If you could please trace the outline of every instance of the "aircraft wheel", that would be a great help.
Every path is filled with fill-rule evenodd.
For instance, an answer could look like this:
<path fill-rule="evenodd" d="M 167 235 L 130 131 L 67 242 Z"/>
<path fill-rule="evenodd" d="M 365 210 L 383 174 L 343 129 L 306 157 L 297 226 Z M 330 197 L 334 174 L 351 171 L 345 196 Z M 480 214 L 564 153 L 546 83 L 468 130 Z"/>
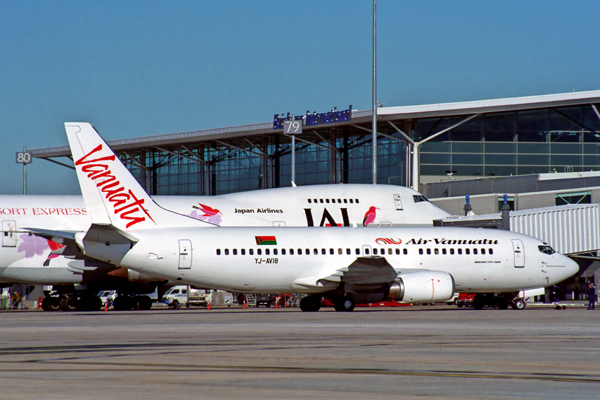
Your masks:
<path fill-rule="evenodd" d="M 59 311 L 60 309 L 60 299 L 57 297 L 45 297 L 42 301 L 42 309 L 45 311 Z"/>
<path fill-rule="evenodd" d="M 321 305 L 321 301 L 320 297 L 314 296 L 309 296 L 302 298 L 300 302 L 300 307 L 302 311 L 307 312 L 314 312 L 319 311 Z"/>
<path fill-rule="evenodd" d="M 113 301 L 113 307 L 115 311 L 121 311 L 132 310 L 133 308 L 133 299 L 129 296 L 124 296 L 118 295 Z"/>
<path fill-rule="evenodd" d="M 71 296 L 61 298 L 59 304 L 61 311 L 76 311 L 78 306 L 79 301 L 75 295 L 69 295 Z"/>
<path fill-rule="evenodd" d="M 526 303 L 521 299 L 514 299 L 511 305 L 513 309 L 518 310 L 522 310 L 526 307 Z"/>
<path fill-rule="evenodd" d="M 139 310 L 147 310 L 151 309 L 152 305 L 152 299 L 148 296 L 142 295 L 144 296 L 137 296 L 135 297 L 136 305 Z"/>
<path fill-rule="evenodd" d="M 341 312 L 349 312 L 354 310 L 355 306 L 355 301 L 349 296 L 342 296 L 337 299 L 334 303 L 334 307 L 336 311 Z"/>

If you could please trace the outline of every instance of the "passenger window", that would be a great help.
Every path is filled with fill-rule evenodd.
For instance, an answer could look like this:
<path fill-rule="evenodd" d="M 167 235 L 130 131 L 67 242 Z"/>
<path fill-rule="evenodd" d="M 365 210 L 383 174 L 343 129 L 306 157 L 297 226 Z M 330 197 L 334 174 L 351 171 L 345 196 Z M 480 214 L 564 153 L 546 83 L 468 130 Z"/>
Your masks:
<path fill-rule="evenodd" d="M 265 255 L 270 255 L 270 249 L 265 249 Z"/>
<path fill-rule="evenodd" d="M 369 255 L 370 253 L 370 252 L 369 248 L 365 248 L 365 255 Z"/>
<path fill-rule="evenodd" d="M 216 249 L 216 255 L 221 255 L 221 249 Z"/>
<path fill-rule="evenodd" d="M 341 255 L 343 254 L 343 249 L 342 248 L 338 248 L 338 254 Z"/>
<path fill-rule="evenodd" d="M 434 254 L 438 255 L 439 253 L 439 249 L 437 248 L 434 249 Z"/>
<path fill-rule="evenodd" d="M 257 255 L 262 255 L 262 250 L 261 249 L 257 249 Z"/>
<path fill-rule="evenodd" d="M 400 255 L 400 250 L 401 249 L 397 248 L 395 250 L 396 255 Z"/>
<path fill-rule="evenodd" d="M 376 255 L 378 254 L 378 249 L 376 248 L 373 249 L 373 254 Z"/>
<path fill-rule="evenodd" d="M 454 250 L 452 247 L 450 250 L 450 255 L 454 255 Z"/>
<path fill-rule="evenodd" d="M 470 249 L 468 248 L 465 249 L 465 254 L 468 255 L 470 255 Z"/>
<path fill-rule="evenodd" d="M 315 248 L 313 250 L 314 255 L 318 255 L 318 250 L 319 249 Z"/>
<path fill-rule="evenodd" d="M 224 252 L 225 255 L 229 255 L 229 249 L 225 249 Z"/>
<path fill-rule="evenodd" d="M 352 205 L 353 203 L 353 199 L 351 199 L 349 200 Z"/>
<path fill-rule="evenodd" d="M 422 255 L 423 255 L 423 250 L 421 247 L 419 250 L 419 254 Z"/>
<path fill-rule="evenodd" d="M 426 249 L 427 255 L 431 255 L 431 249 L 429 248 Z"/>
<path fill-rule="evenodd" d="M 330 203 L 330 200 L 329 199 L 325 199 L 326 204 L 327 203 Z"/>
<path fill-rule="evenodd" d="M 457 249 L 457 254 L 460 255 L 462 255 L 462 249 L 460 248 Z"/>
<path fill-rule="evenodd" d="M 308 203 L 310 204 L 311 203 L 311 199 L 308 199 Z"/>
<path fill-rule="evenodd" d="M 476 255 L 478 254 L 478 251 L 475 247 L 473 250 L 473 254 Z"/>
<path fill-rule="evenodd" d="M 232 251 L 233 255 L 237 255 L 237 249 L 233 249 Z"/>
<path fill-rule="evenodd" d="M 359 204 L 359 199 L 354 200 L 356 201 L 356 204 Z"/>
<path fill-rule="evenodd" d="M 493 255 L 493 250 L 491 247 L 489 250 L 488 248 L 488 253 L 489 255 Z"/>
<path fill-rule="evenodd" d="M 390 247 L 388 250 L 388 255 L 392 255 L 393 253 L 393 251 Z"/>
<path fill-rule="evenodd" d="M 308 249 L 305 249 L 305 255 L 310 255 L 310 249 L 306 248 Z"/>
<path fill-rule="evenodd" d="M 249 255 L 253 255 L 254 253 L 254 249 L 249 249 Z"/>
<path fill-rule="evenodd" d="M 294 255 L 294 250 L 295 249 L 291 248 L 289 250 L 290 255 Z"/>
<path fill-rule="evenodd" d="M 355 254 L 358 255 L 360 255 L 360 249 L 358 248 L 355 249 Z"/>
<path fill-rule="evenodd" d="M 403 254 L 406 255 L 408 254 L 408 251 L 405 247 L 403 250 Z"/>
<path fill-rule="evenodd" d="M 343 199 L 343 202 L 346 203 L 347 203 L 347 199 Z"/>
<path fill-rule="evenodd" d="M 335 253 L 333 248 L 330 248 L 330 255 L 336 254 Z"/>
<path fill-rule="evenodd" d="M 484 255 L 486 254 L 485 248 L 482 248 L 481 250 L 481 254 Z"/>
<path fill-rule="evenodd" d="M 326 249 L 324 248 L 321 249 L 321 254 L 324 255 L 326 255 Z"/>
<path fill-rule="evenodd" d="M 246 253 L 245 249 L 241 249 L 241 255 L 245 255 Z"/>
<path fill-rule="evenodd" d="M 447 254 L 447 249 L 446 248 L 442 248 L 442 254 L 445 255 Z"/>
<path fill-rule="evenodd" d="M 281 253 L 282 255 L 286 255 L 286 250 L 284 247 L 282 250 L 281 248 Z"/>
<path fill-rule="evenodd" d="M 338 203 L 342 203 L 342 200 L 340 199 L 337 200 Z"/>
<path fill-rule="evenodd" d="M 346 254 L 349 255 L 351 255 L 351 249 L 349 248 L 346 249 Z"/>
<path fill-rule="evenodd" d="M 278 255 L 278 249 L 274 248 L 276 249 L 273 249 L 273 253 L 274 255 Z"/>
<path fill-rule="evenodd" d="M 319 202 L 322 203 L 323 203 L 323 199 L 319 199 Z"/>

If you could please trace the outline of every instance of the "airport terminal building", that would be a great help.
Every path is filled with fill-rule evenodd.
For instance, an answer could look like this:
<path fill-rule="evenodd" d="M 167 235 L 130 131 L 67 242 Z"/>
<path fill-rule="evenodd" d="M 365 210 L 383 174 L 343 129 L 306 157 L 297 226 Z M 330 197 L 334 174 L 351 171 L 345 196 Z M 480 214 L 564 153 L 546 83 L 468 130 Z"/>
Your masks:
<path fill-rule="evenodd" d="M 421 184 L 443 180 L 535 174 L 553 172 L 600 171 L 600 90 L 539 96 L 418 106 L 390 107 L 379 108 L 377 114 L 377 183 L 411 186 L 422 192 Z M 292 118 L 291 113 L 275 114 L 272 122 L 118 140 L 108 142 L 151 194 L 160 195 L 214 195 L 265 188 L 291 186 L 292 154 L 292 135 L 283 133 L 282 120 Z M 295 119 L 304 118 L 303 133 L 295 135 L 295 184 L 372 183 L 372 110 L 353 110 L 351 106 L 346 109 L 321 112 L 307 111 Z M 62 157 L 69 157 L 67 146 L 31 150 L 32 156 L 60 163 Z M 415 171 L 421 182 L 415 182 Z"/>

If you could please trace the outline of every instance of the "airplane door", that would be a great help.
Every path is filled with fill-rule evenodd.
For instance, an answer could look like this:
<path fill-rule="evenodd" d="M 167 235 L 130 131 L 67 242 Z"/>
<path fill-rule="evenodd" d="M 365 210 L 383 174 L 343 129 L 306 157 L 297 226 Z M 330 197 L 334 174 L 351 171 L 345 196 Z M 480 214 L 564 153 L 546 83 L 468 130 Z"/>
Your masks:
<path fill-rule="evenodd" d="M 514 254 L 514 264 L 515 268 L 522 268 L 525 266 L 524 261 L 524 251 L 523 244 L 522 240 L 518 239 L 513 239 L 512 242 Z"/>
<path fill-rule="evenodd" d="M 393 195 L 394 199 L 394 203 L 397 211 L 398 210 L 403 210 L 403 207 L 400 195 L 396 194 Z"/>
<path fill-rule="evenodd" d="M 183 239 L 179 241 L 179 260 L 178 269 L 190 269 L 192 264 L 192 251 L 191 240 Z"/>
<path fill-rule="evenodd" d="M 4 220 L 2 223 L 2 247 L 17 247 L 16 221 Z"/>
<path fill-rule="evenodd" d="M 370 245 L 363 245 L 362 248 L 362 255 L 366 257 L 368 257 L 372 256 L 372 249 Z"/>

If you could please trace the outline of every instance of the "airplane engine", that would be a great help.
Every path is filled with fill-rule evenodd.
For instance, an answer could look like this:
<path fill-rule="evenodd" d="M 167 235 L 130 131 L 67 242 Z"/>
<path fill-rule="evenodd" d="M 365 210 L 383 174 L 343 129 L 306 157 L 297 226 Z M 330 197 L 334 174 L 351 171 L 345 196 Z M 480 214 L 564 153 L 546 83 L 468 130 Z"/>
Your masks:
<path fill-rule="evenodd" d="M 137 272 L 130 269 L 119 267 L 112 271 L 107 274 L 111 276 L 125 279 L 130 282 L 155 282 L 162 281 L 165 279 L 158 278 L 154 276 L 142 273 Z"/>
<path fill-rule="evenodd" d="M 408 274 L 399 275 L 394 283 L 390 285 L 389 297 L 399 301 L 423 303 L 427 303 L 439 301 L 445 301 L 449 299 L 454 295 L 455 287 L 455 283 L 453 277 L 449 273 L 438 271 L 420 271 Z"/>

